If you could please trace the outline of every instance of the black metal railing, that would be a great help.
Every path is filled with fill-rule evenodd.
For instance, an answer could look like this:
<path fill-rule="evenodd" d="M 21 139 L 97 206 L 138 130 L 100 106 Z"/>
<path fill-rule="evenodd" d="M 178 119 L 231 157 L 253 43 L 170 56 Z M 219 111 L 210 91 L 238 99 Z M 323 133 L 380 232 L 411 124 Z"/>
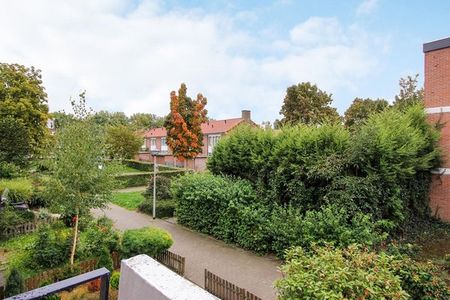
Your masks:
<path fill-rule="evenodd" d="M 29 300 L 40 299 L 43 297 L 76 287 L 82 284 L 101 278 L 100 291 L 100 300 L 108 300 L 109 295 L 109 287 L 110 271 L 104 267 L 99 269 L 76 276 L 39 288 L 14 296 L 4 299 L 7 300 Z"/>

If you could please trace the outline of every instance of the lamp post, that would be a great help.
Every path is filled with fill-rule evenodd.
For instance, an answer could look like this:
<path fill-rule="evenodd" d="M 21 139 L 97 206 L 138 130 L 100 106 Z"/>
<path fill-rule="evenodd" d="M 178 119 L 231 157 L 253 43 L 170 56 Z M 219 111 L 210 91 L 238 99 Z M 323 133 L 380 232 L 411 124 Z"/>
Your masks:
<path fill-rule="evenodd" d="M 154 220 L 156 217 L 156 176 L 157 170 L 156 157 L 157 151 L 152 151 L 153 161 L 154 166 L 153 171 L 153 205 L 152 216 Z"/>

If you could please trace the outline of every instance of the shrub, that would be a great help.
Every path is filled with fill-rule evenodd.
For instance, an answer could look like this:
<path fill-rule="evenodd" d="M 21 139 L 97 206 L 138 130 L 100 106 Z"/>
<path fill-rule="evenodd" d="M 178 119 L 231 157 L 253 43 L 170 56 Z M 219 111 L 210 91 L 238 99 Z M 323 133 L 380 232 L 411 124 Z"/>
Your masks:
<path fill-rule="evenodd" d="M 6 179 L 0 180 L 0 196 L 7 187 L 9 190 L 8 198 L 10 199 L 10 202 L 26 202 L 30 200 L 32 196 L 33 192 L 33 186 L 31 180 L 24 178 L 16 178 L 12 179 Z"/>
<path fill-rule="evenodd" d="M 111 276 L 110 283 L 111 287 L 116 290 L 120 289 L 119 288 L 120 274 L 120 272 L 116 271 L 114 271 Z"/>
<path fill-rule="evenodd" d="M 112 221 L 105 217 L 97 219 L 96 223 L 92 222 L 90 226 L 85 231 L 80 234 L 80 243 L 77 252 L 78 257 L 84 258 L 86 259 L 94 257 L 101 257 L 104 253 L 104 247 L 110 253 L 115 252 L 113 251 L 120 252 L 120 236 L 119 232 L 112 227 Z"/>
<path fill-rule="evenodd" d="M 125 159 L 121 161 L 126 165 L 134 169 L 136 169 L 142 171 L 153 171 L 153 163 L 149 162 L 134 160 L 129 159 Z"/>
<path fill-rule="evenodd" d="M 8 297 L 14 296 L 23 292 L 24 292 L 24 281 L 22 276 L 18 269 L 14 268 L 13 268 L 10 273 L 6 281 L 5 292 L 5 296 Z"/>
<path fill-rule="evenodd" d="M 33 212 L 29 211 L 20 211 L 16 210 L 10 206 L 8 205 L 7 205 L 0 210 L 0 237 L 1 239 L 1 235 L 6 228 L 28 222 L 33 221 L 35 216 Z"/>
<path fill-rule="evenodd" d="M 11 178 L 18 177 L 20 173 L 20 168 L 14 164 L 9 162 L 4 161 L 0 161 L 0 178 L 6 178 L 10 179 Z"/>
<path fill-rule="evenodd" d="M 148 182 L 150 177 L 150 173 L 137 173 L 135 174 L 128 174 L 120 175 L 116 176 L 117 181 L 119 186 L 123 188 L 131 187 L 140 186 L 146 185 Z"/>
<path fill-rule="evenodd" d="M 51 227 L 47 225 L 42 225 L 38 231 L 38 236 L 36 241 L 32 247 L 30 255 L 37 266 L 45 268 L 53 268 L 62 264 L 68 260 L 71 246 L 71 235 L 69 230 L 65 229 L 51 229 Z"/>
<path fill-rule="evenodd" d="M 410 295 L 412 300 L 433 300 L 431 299 L 439 300 L 450 299 L 450 293 L 444 281 L 437 276 L 438 270 L 433 264 L 416 262 L 409 258 L 405 257 L 401 257 L 395 261 L 392 266 L 394 274 L 400 278 L 402 287 Z"/>
<path fill-rule="evenodd" d="M 151 228 L 148 227 L 140 229 L 135 229 L 125 230 L 122 241 L 122 257 L 127 258 L 141 254 L 146 254 L 153 257 L 158 254 L 168 249 L 172 245 L 173 241 L 171 235 L 167 231 L 157 228 Z"/>
<path fill-rule="evenodd" d="M 171 185 L 171 179 L 167 177 L 159 175 L 157 175 L 156 178 L 156 198 L 159 199 L 171 199 L 172 197 L 170 189 Z M 145 198 L 153 198 L 153 176 L 151 176 L 148 183 L 149 183 L 147 188 L 145 192 L 143 194 Z"/>
<path fill-rule="evenodd" d="M 110 271 L 114 270 L 113 269 L 113 263 L 109 249 L 107 247 L 103 246 L 100 252 L 101 252 L 100 256 L 98 256 L 98 259 L 96 267 L 99 268 L 100 268 L 104 267 Z"/>
<path fill-rule="evenodd" d="M 282 268 L 285 277 L 275 283 L 279 294 L 279 299 L 408 299 L 408 294 L 402 289 L 400 279 L 390 270 L 393 258 L 382 253 L 378 254 L 359 249 L 355 246 L 351 246 L 345 249 L 335 249 L 331 247 L 314 247 L 311 253 L 305 251 L 300 247 L 291 249 L 286 256 L 287 261 Z"/>
<path fill-rule="evenodd" d="M 156 203 L 156 216 L 159 218 L 169 218 L 174 216 L 175 214 L 176 206 L 176 202 L 173 200 L 157 200 Z M 152 199 L 147 199 L 141 203 L 138 207 L 138 210 L 144 213 L 151 215 L 153 214 L 153 204 Z"/>

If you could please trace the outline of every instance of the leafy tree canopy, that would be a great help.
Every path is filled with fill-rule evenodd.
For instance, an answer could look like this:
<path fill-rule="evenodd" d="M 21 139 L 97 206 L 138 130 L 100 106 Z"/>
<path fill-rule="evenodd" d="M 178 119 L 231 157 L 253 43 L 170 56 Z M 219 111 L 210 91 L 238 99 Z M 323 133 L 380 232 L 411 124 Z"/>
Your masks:
<path fill-rule="evenodd" d="M 408 76 L 405 78 L 401 78 L 399 81 L 400 90 L 398 95 L 395 96 L 394 106 L 395 106 L 403 110 L 418 103 L 423 103 L 424 93 L 423 88 L 418 88 L 418 73 L 414 76 Z"/>
<path fill-rule="evenodd" d="M 383 111 L 389 105 L 387 101 L 383 99 L 379 99 L 373 100 L 368 98 L 364 99 L 360 98 L 355 98 L 352 104 L 347 110 L 344 115 L 344 123 L 346 127 L 360 126 L 367 120 L 370 115 Z"/>
<path fill-rule="evenodd" d="M 105 126 L 112 125 L 110 126 L 123 125 L 128 125 L 129 120 L 125 113 L 121 112 L 110 112 L 102 110 L 102 111 L 97 112 L 91 116 L 93 122 L 98 125 L 101 126 Z"/>
<path fill-rule="evenodd" d="M 185 84 L 182 83 L 177 96 L 175 91 L 171 91 L 171 99 L 170 103 L 171 111 L 167 117 L 164 125 L 167 130 L 167 143 L 176 157 L 180 159 L 192 158 L 195 157 L 202 152 L 203 140 L 203 135 L 201 131 L 201 125 L 206 119 L 207 110 L 205 108 L 207 100 L 202 94 L 198 94 L 196 100 L 193 100 L 186 95 L 187 89 Z"/>
<path fill-rule="evenodd" d="M 284 124 L 295 124 L 299 123 L 308 124 L 321 124 L 327 121 L 332 122 L 336 122 L 340 121 L 340 117 L 335 108 L 330 107 L 332 100 L 331 95 L 321 90 L 315 85 L 309 82 L 305 82 L 297 85 L 294 85 L 287 88 L 286 94 L 283 105 L 280 112 L 284 117 L 281 121 Z"/>
<path fill-rule="evenodd" d="M 30 150 L 30 138 L 27 130 L 25 126 L 20 119 L 13 118 L 9 116 L 0 119 L 0 161 L 4 161 L 18 165 L 22 166 L 26 163 L 28 154 Z"/>
<path fill-rule="evenodd" d="M 36 151 L 39 147 L 43 139 L 48 132 L 46 126 L 48 115 L 47 95 L 42 83 L 41 71 L 32 67 L 29 68 L 18 64 L 12 64 L 0 63 L 0 118 L 10 117 L 19 120 L 27 130 L 31 145 L 30 150 Z"/>
<path fill-rule="evenodd" d="M 115 126 L 111 126 L 106 129 L 106 146 L 108 150 L 110 157 L 118 159 L 127 159 L 132 158 L 138 152 L 140 147 L 143 143 L 141 138 L 130 128 L 124 125 L 117 125 Z"/>
<path fill-rule="evenodd" d="M 129 117 L 131 127 L 135 130 L 143 130 L 160 127 L 163 127 L 164 123 L 164 118 L 158 116 L 154 114 L 146 113 L 136 113 L 132 115 Z"/>

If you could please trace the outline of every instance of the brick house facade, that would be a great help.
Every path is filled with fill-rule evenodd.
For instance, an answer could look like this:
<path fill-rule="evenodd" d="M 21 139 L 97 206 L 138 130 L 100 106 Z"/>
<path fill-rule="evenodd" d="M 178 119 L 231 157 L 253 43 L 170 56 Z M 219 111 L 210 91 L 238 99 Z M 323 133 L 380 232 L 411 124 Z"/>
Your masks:
<path fill-rule="evenodd" d="M 243 110 L 240 118 L 227 119 L 223 120 L 213 120 L 206 122 L 201 125 L 201 129 L 203 134 L 203 143 L 202 152 L 194 159 L 188 159 L 186 162 L 186 167 L 190 169 L 199 170 L 205 170 L 208 156 L 210 156 L 215 146 L 221 137 L 237 126 L 244 123 L 255 125 L 251 119 L 251 112 L 247 110 Z M 167 133 L 165 128 L 154 128 L 143 132 L 144 140 L 143 149 L 138 155 L 138 160 L 151 161 L 156 160 L 157 164 L 169 165 L 183 167 L 185 163 L 176 159 L 172 154 L 170 149 L 167 145 L 166 140 Z M 151 154 L 155 152 L 155 157 Z"/>
<path fill-rule="evenodd" d="M 433 179 L 430 194 L 430 204 L 433 214 L 445 221 L 450 221 L 450 122 L 450 38 L 444 39 L 424 44 L 423 49 L 425 57 L 425 84 L 424 82 L 425 97 L 424 102 L 429 121 L 435 123 L 439 121 L 444 124 L 441 133 L 440 145 L 443 153 L 443 161 L 442 166 L 438 169 L 433 171 Z"/>

